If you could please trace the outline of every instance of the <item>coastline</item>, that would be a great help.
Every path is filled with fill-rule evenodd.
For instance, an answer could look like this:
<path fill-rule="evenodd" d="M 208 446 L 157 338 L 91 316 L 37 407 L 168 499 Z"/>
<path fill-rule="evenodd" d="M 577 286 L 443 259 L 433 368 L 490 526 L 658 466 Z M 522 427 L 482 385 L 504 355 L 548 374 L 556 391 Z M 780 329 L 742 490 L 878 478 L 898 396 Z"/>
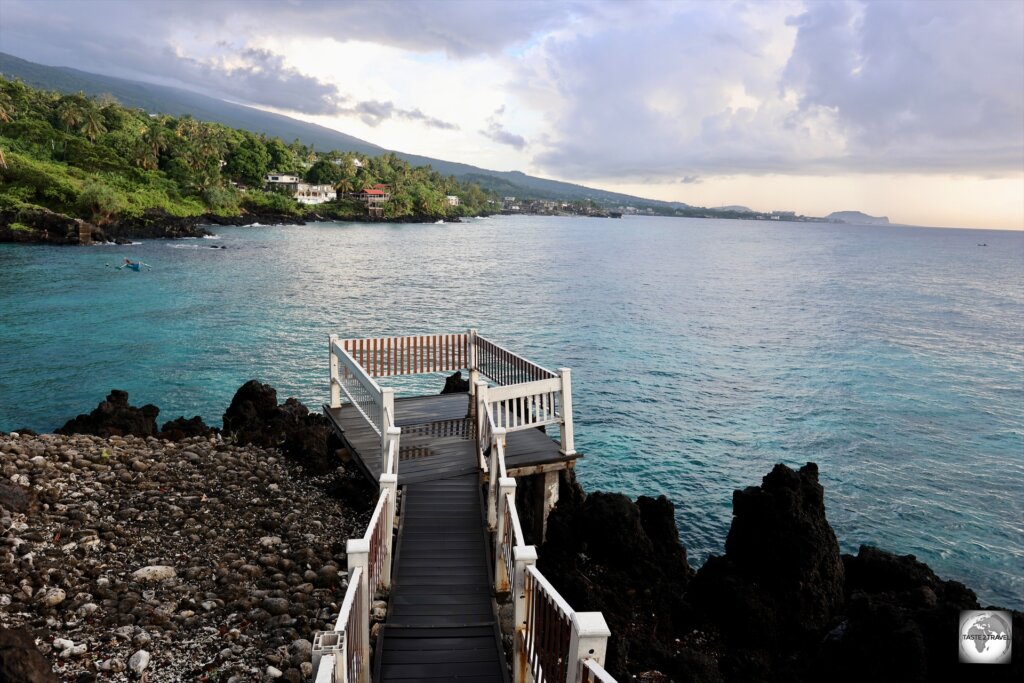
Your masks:
<path fill-rule="evenodd" d="M 286 214 L 246 212 L 240 215 L 228 216 L 209 213 L 196 216 L 178 217 L 159 211 L 147 211 L 141 218 L 115 220 L 102 226 L 48 210 L 34 210 L 30 212 L 0 212 L 0 243 L 7 242 L 28 244 L 79 245 L 86 243 L 108 243 L 123 244 L 135 239 L 177 239 L 202 237 L 212 235 L 207 227 L 224 226 L 279 225 L 300 225 L 321 222 L 388 223 L 434 223 L 440 220 L 453 223 L 461 222 L 461 216 L 448 217 L 420 215 L 416 214 L 402 217 L 382 219 L 361 215 L 332 215 L 327 212 L 294 216 Z"/>
<path fill-rule="evenodd" d="M 83 672 L 119 673 L 144 648 L 152 681 L 202 680 L 216 671 L 237 682 L 277 671 L 287 680 L 304 680 L 303 664 L 314 630 L 325 627 L 344 591 L 344 540 L 364 523 L 369 501 L 361 476 L 346 469 L 322 419 L 293 398 L 279 404 L 273 388 L 253 380 L 239 388 L 224 416 L 224 432 L 207 427 L 199 417 L 174 419 L 157 431 L 157 406 L 132 407 L 126 393 L 114 391 L 92 413 L 69 420 L 55 435 L 0 435 L 6 483 L 0 492 L 9 558 L 0 574 L 0 610 L 6 626 L 26 627 L 48 661 L 69 681 Z M 571 473 L 563 478 L 538 563 L 556 587 L 577 609 L 603 611 L 612 629 L 607 667 L 620 681 L 869 680 L 928 680 L 970 671 L 955 660 L 958 611 L 982 608 L 972 590 L 956 581 L 944 581 L 914 558 L 864 546 L 856 556 L 841 554 L 827 517 L 816 464 L 810 463 L 796 471 L 779 464 L 759 484 L 733 493 L 734 520 L 722 556 L 712 556 L 698 569 L 690 567 L 671 503 L 665 496 L 632 500 L 622 494 L 582 490 Z M 173 567 L 175 576 L 150 583 L 134 574 L 146 566 Z M 1024 657 L 989 674 L 1009 680 L 1024 672 Z M 1014 643 L 1024 651 L 1024 614 L 1013 611 Z M 113 521 L 95 515 L 113 509 Z"/>

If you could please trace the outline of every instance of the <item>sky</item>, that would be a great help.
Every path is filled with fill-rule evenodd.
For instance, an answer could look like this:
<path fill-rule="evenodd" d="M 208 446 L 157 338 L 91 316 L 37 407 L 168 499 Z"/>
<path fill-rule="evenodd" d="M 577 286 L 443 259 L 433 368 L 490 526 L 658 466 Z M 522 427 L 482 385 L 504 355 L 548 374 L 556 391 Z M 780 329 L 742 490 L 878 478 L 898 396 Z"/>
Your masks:
<path fill-rule="evenodd" d="M 756 210 L 792 210 L 807 216 L 852 209 L 916 225 L 1024 229 L 1024 4 L 1021 0 L 927 1 L 569 1 L 407 0 L 371 3 L 330 0 L 0 0 L 0 51 L 43 63 L 186 88 L 325 125 L 390 149 L 701 206 L 744 205 Z"/>

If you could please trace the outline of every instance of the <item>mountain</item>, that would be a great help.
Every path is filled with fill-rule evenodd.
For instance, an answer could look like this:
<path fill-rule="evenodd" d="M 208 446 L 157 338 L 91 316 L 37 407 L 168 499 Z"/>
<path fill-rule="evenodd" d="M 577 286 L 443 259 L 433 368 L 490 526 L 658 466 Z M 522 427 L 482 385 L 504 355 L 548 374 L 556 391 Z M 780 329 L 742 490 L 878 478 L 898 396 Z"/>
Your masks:
<path fill-rule="evenodd" d="M 195 118 L 280 138 L 287 143 L 295 139 L 321 150 L 353 151 L 369 155 L 379 155 L 391 151 L 414 166 L 429 165 L 444 175 L 452 175 L 507 196 L 568 201 L 591 200 L 606 206 L 629 204 L 640 207 L 687 208 L 686 204 L 651 200 L 527 175 L 517 171 L 495 171 L 464 164 L 391 150 L 325 127 L 181 89 L 90 73 L 67 67 L 46 66 L 0 52 L 0 74 L 9 78 L 16 77 L 33 87 L 69 93 L 82 92 L 92 96 L 110 94 L 125 106 L 178 116 L 188 114 Z"/>
<path fill-rule="evenodd" d="M 754 211 L 746 206 L 736 205 L 727 205 L 727 206 L 714 207 L 714 211 L 722 211 L 740 213 L 754 213 Z"/>
<path fill-rule="evenodd" d="M 860 225 L 890 225 L 889 220 L 886 216 L 878 217 L 874 217 L 859 211 L 841 211 L 831 213 L 826 217 L 826 221 Z"/>

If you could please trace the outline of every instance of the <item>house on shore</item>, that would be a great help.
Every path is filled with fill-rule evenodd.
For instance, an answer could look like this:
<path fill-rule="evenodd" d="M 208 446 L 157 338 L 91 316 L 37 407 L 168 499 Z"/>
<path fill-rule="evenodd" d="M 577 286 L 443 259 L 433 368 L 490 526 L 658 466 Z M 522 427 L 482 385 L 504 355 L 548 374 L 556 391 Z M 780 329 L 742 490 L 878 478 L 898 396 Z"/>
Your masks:
<path fill-rule="evenodd" d="M 453 207 L 458 207 L 460 204 L 460 197 L 453 195 L 447 195 L 445 198 L 448 206 Z"/>
<path fill-rule="evenodd" d="M 391 199 L 390 188 L 385 184 L 378 183 L 371 187 L 362 189 L 362 191 L 349 194 L 351 197 L 363 202 L 367 208 L 367 212 L 370 217 L 383 218 L 384 204 Z"/>
<path fill-rule="evenodd" d="M 335 188 L 330 185 L 315 185 L 304 182 L 298 175 L 272 173 L 265 176 L 267 190 L 289 194 L 301 204 L 314 205 L 336 200 L 337 196 Z"/>

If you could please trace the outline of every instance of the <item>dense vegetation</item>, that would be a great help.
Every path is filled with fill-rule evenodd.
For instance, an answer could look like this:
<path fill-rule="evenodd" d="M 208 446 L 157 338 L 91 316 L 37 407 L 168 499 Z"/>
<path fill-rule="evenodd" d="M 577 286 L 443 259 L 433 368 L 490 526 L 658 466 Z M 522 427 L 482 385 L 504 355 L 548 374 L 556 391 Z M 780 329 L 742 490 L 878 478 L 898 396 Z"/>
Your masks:
<path fill-rule="evenodd" d="M 297 141 L 287 144 L 281 140 L 184 116 L 175 117 L 126 108 L 109 96 L 94 98 L 33 89 L 19 82 L 0 78 L 0 212 L 12 214 L 23 208 L 37 206 L 103 225 L 116 221 L 130 221 L 154 213 L 177 217 L 209 215 L 234 216 L 244 213 L 359 218 L 366 214 L 364 206 L 353 199 L 306 207 L 285 195 L 263 190 L 263 176 L 270 171 L 301 175 L 310 183 L 334 185 L 341 195 L 381 182 L 390 185 L 392 198 L 385 206 L 385 218 L 471 216 L 487 209 L 491 196 L 472 183 L 463 183 L 425 167 L 414 167 L 391 153 L 368 158 L 337 151 L 322 153 Z M 448 207 L 445 195 L 460 196 L 460 207 Z"/>

